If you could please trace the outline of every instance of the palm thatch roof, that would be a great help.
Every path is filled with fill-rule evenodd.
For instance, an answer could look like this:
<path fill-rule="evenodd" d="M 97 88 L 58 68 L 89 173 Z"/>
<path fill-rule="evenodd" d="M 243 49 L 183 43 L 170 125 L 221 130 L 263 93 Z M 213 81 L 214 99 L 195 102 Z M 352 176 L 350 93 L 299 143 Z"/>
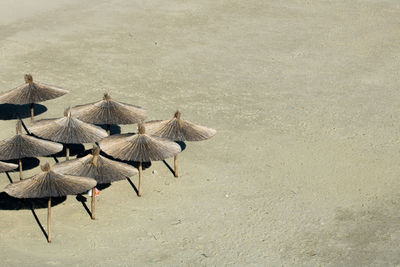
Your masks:
<path fill-rule="evenodd" d="M 59 97 L 69 93 L 69 91 L 59 87 L 38 82 L 34 82 L 32 76 L 29 74 L 25 74 L 25 84 L 19 86 L 11 90 L 4 92 L 0 94 L 0 103 L 19 104 L 19 105 L 35 103 L 41 102 Z"/>
<path fill-rule="evenodd" d="M 99 144 L 101 149 L 107 154 L 118 159 L 141 162 L 146 162 L 165 159 L 173 156 L 181 151 L 180 146 L 176 143 L 167 139 L 145 134 L 145 127 L 140 123 L 138 127 L 139 132 L 136 134 L 121 134 L 108 137 L 102 140 Z"/>
<path fill-rule="evenodd" d="M 22 133 L 21 124 L 19 120 L 17 123 L 17 134 L 10 138 L 0 141 L 0 160 L 21 159 L 21 158 L 43 156 L 54 154 L 62 150 L 63 146 L 60 144 L 53 142 L 39 139 Z"/>
<path fill-rule="evenodd" d="M 145 123 L 146 130 L 150 134 L 169 139 L 176 141 L 199 141 L 208 139 L 212 137 L 216 134 L 216 130 L 203 126 L 181 119 L 181 113 L 178 111 L 176 111 L 173 118 L 169 120 L 160 121 L 152 121 Z"/>
<path fill-rule="evenodd" d="M 47 162 L 42 168 L 42 172 L 32 177 L 6 186 L 4 191 L 11 196 L 18 198 L 34 198 L 57 197 L 82 193 L 96 186 L 97 182 L 93 179 L 84 177 L 64 175 L 51 170 L 50 166 Z"/>
<path fill-rule="evenodd" d="M 84 157 L 69 161 L 62 162 L 57 164 L 53 166 L 53 170 L 64 174 L 88 177 L 93 178 L 97 181 L 98 184 L 110 183 L 114 181 L 122 180 L 137 174 L 138 173 L 137 169 L 127 164 L 108 159 L 100 155 L 100 148 L 94 148 L 91 154 L 87 155 Z"/>
<path fill-rule="evenodd" d="M 147 111 L 141 107 L 133 105 L 115 101 L 105 92 L 103 99 L 97 102 L 81 105 L 76 106 L 71 109 L 72 116 L 73 116 L 85 122 L 96 124 L 132 124 L 136 123 L 141 122 L 146 118 Z"/>
<path fill-rule="evenodd" d="M 18 169 L 18 165 L 17 164 L 2 162 L 0 160 L 0 172 L 4 172 L 16 169 L 17 167 Z"/>
<path fill-rule="evenodd" d="M 34 123 L 29 129 L 33 134 L 42 138 L 66 144 L 76 144 L 89 143 L 96 142 L 107 136 L 107 132 L 101 128 L 97 126 L 87 123 L 83 122 L 76 118 L 71 117 L 71 114 L 68 110 L 64 112 L 64 117 L 60 118 L 52 119 L 46 119 L 40 120 Z"/>

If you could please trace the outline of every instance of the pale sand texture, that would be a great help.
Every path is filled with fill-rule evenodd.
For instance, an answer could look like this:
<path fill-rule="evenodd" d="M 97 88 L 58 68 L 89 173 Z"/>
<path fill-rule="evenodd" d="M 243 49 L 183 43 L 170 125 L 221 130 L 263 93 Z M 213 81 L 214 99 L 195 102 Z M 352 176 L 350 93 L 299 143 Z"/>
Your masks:
<path fill-rule="evenodd" d="M 47 244 L 30 211 L 0 211 L 0 265 L 65 265 L 94 266 L 190 265 L 346 266 L 367 265 L 400 265 L 400 166 L 399 162 L 400 144 L 400 1 L 395 1 L 177 1 L 49 1 L 8 1 L 0 1 L 0 92 L 23 83 L 23 74 L 29 72 L 38 80 L 71 89 L 70 95 L 42 103 L 49 109 L 37 118 L 60 117 L 65 107 L 99 100 L 107 89 L 114 99 L 146 107 L 149 111 L 149 119 L 169 119 L 177 108 L 181 110 L 184 118 L 216 129 L 218 134 L 209 141 L 187 143 L 187 148 L 179 157 L 181 178 L 175 179 L 162 162 L 154 162 L 144 173 L 144 195 L 139 199 L 126 181 L 117 182 L 102 192 L 97 201 L 97 221 L 91 221 L 81 205 L 73 196 L 53 209 L 53 244 Z M 11 136 L 15 130 L 15 121 L 1 121 L 1 139 Z M 46 209 L 36 211 L 44 226 L 46 221 Z M 4 188 L 8 181 L 5 174 L 1 174 L 0 188 Z M 135 125 L 121 127 L 123 131 L 136 131 Z M 38 172 L 37 168 L 24 173 L 26 177 Z M 11 175 L 17 180 L 18 172 Z"/>

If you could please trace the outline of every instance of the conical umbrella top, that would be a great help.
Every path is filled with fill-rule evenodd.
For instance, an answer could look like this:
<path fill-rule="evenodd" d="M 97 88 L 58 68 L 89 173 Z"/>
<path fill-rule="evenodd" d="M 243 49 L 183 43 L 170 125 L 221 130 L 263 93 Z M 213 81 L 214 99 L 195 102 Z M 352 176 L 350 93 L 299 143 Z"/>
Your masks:
<path fill-rule="evenodd" d="M 39 139 L 22 133 L 20 120 L 17 123 L 17 134 L 10 138 L 0 141 L 0 159 L 2 160 L 19 159 L 29 157 L 33 157 L 50 155 L 62 151 L 63 147 L 61 144 L 56 143 L 49 141 Z"/>
<path fill-rule="evenodd" d="M 93 149 L 92 154 L 87 155 L 84 157 L 69 161 L 67 161 L 54 165 L 53 170 L 62 173 L 70 175 L 82 176 L 94 178 L 98 184 L 110 183 L 114 181 L 122 180 L 137 174 L 138 173 L 137 169 L 127 164 L 108 159 L 100 155 L 100 149 L 96 147 Z"/>
<path fill-rule="evenodd" d="M 173 118 L 169 120 L 159 121 L 152 121 L 145 123 L 146 128 L 148 133 L 161 137 L 170 139 L 176 141 L 199 141 L 208 139 L 212 137 L 216 134 L 216 130 L 187 121 L 182 119 L 180 111 L 176 111 Z"/>
<path fill-rule="evenodd" d="M 64 175 L 51 170 L 50 166 L 47 162 L 42 168 L 42 172 L 32 177 L 6 186 L 4 190 L 7 194 L 17 198 L 34 198 L 57 197 L 82 193 L 96 186 L 96 180 L 86 177 Z"/>
<path fill-rule="evenodd" d="M 172 157 L 181 151 L 180 145 L 170 140 L 146 134 L 145 131 L 145 127 L 143 124 L 139 124 L 137 134 L 121 134 L 108 137 L 102 140 L 99 144 L 101 149 L 107 154 L 119 159 L 140 162 L 146 162 L 166 159 L 167 158 Z"/>
<path fill-rule="evenodd" d="M 18 165 L 17 164 L 2 162 L 0 162 L 0 172 L 5 172 L 16 169 L 17 167 L 18 169 Z"/>
<path fill-rule="evenodd" d="M 109 94 L 105 93 L 103 99 L 97 102 L 81 105 L 76 106 L 71 109 L 72 115 L 77 118 L 83 121 L 95 124 L 132 124 L 136 123 L 141 122 L 146 118 L 147 111 L 141 107 L 116 101 L 111 98 Z"/>
<path fill-rule="evenodd" d="M 96 142 L 107 136 L 107 132 L 101 128 L 97 126 L 87 123 L 83 122 L 80 120 L 71 116 L 71 112 L 68 110 L 64 112 L 64 117 L 60 118 L 52 119 L 46 119 L 40 120 L 34 123 L 29 129 L 32 133 L 42 138 L 66 144 L 76 144 L 89 143 Z"/>
<path fill-rule="evenodd" d="M 32 76 L 29 74 L 25 74 L 25 84 L 19 86 L 11 90 L 4 92 L 0 94 L 0 103 L 5 103 L 22 105 L 25 104 L 37 103 L 56 98 L 69 93 L 69 91 L 59 87 L 38 82 L 34 82 Z"/>

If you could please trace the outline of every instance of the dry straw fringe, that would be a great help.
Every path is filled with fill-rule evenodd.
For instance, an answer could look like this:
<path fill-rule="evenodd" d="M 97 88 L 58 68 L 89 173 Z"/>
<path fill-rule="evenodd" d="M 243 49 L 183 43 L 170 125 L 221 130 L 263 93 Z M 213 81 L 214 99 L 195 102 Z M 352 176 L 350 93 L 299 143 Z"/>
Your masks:
<path fill-rule="evenodd" d="M 137 169 L 127 164 L 108 159 L 100 155 L 100 149 L 95 147 L 92 153 L 84 157 L 69 161 L 62 162 L 57 164 L 53 166 L 53 170 L 64 174 L 88 177 L 90 177 L 96 180 L 98 184 L 110 183 L 115 181 L 122 180 L 135 175 L 138 173 Z"/>
<path fill-rule="evenodd" d="M 73 116 L 85 122 L 96 124 L 132 124 L 144 121 L 147 115 L 147 111 L 141 107 L 133 105 L 115 101 L 105 92 L 103 99 L 97 102 L 81 105 L 76 106 L 71 109 L 72 116 Z"/>
<path fill-rule="evenodd" d="M 147 122 L 145 125 L 148 133 L 154 135 L 161 137 L 170 139 L 176 141 L 199 141 L 208 139 L 212 137 L 216 134 L 216 130 L 203 126 L 181 119 L 181 113 L 178 111 L 176 111 L 173 118 L 169 120 L 159 121 L 161 120 Z"/>
<path fill-rule="evenodd" d="M 46 163 L 42 168 L 42 172 L 32 177 L 6 186 L 4 190 L 7 194 L 17 198 L 34 198 L 57 197 L 76 194 L 84 192 L 96 186 L 96 181 L 90 178 L 74 176 L 64 175 L 51 170 L 49 163 Z"/>
<path fill-rule="evenodd" d="M 62 118 L 52 119 L 48 119 L 40 120 L 34 123 L 29 129 L 33 134 L 42 138 L 66 144 L 75 144 L 90 143 L 99 141 L 103 138 L 107 136 L 107 132 L 101 128 L 97 126 L 87 123 L 83 122 L 76 118 L 71 117 L 71 113 L 67 111 Z"/>

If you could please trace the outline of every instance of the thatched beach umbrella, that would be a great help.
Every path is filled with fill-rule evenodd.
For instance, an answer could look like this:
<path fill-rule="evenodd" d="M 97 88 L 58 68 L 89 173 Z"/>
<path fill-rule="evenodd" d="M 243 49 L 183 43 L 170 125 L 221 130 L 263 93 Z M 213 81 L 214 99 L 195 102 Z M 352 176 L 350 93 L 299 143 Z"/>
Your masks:
<path fill-rule="evenodd" d="M 0 94 L 0 103 L 16 104 L 18 105 L 31 104 L 31 121 L 35 120 L 34 119 L 34 104 L 59 97 L 69 93 L 69 91 L 62 88 L 51 85 L 43 84 L 45 83 L 34 82 L 32 77 L 30 74 L 26 74 L 24 78 L 25 78 L 25 84 L 19 86 L 11 90 L 4 92 Z"/>
<path fill-rule="evenodd" d="M 104 152 L 113 157 L 118 159 L 139 162 L 139 175 L 138 196 L 142 196 L 142 191 L 141 187 L 142 181 L 142 162 L 147 162 L 161 160 L 171 157 L 180 152 L 181 148 L 178 144 L 167 139 L 145 134 L 145 128 L 143 124 L 138 124 L 138 134 L 123 134 L 115 135 L 105 138 L 99 143 L 100 147 Z"/>
<path fill-rule="evenodd" d="M 2 162 L 0 160 L 0 172 L 5 172 L 13 170 L 19 167 L 18 166 L 17 164 Z M 8 175 L 8 177 L 11 183 L 12 181 L 11 179 Z"/>
<path fill-rule="evenodd" d="M 60 118 L 52 119 L 46 119 L 40 120 L 34 123 L 29 129 L 33 134 L 42 138 L 66 144 L 66 159 L 69 160 L 69 144 L 76 144 L 91 143 L 99 141 L 103 138 L 107 137 L 107 133 L 101 128 L 97 126 L 87 123 L 83 122 L 76 118 L 71 117 L 71 112 L 67 110 L 64 113 L 64 117 Z"/>
<path fill-rule="evenodd" d="M 16 130 L 16 135 L 10 138 L 0 141 L 0 160 L 7 160 L 18 159 L 19 161 L 20 179 L 22 179 L 22 163 L 21 159 L 29 157 L 45 156 L 53 154 L 61 151 L 63 147 L 62 145 L 54 142 L 39 139 L 22 133 L 22 129 L 21 122 L 18 120 Z"/>
<path fill-rule="evenodd" d="M 0 160 L 0 172 L 5 172 L 13 170 L 19 167 L 18 166 L 17 164 L 2 162 Z"/>
<path fill-rule="evenodd" d="M 176 111 L 173 118 L 169 120 L 157 121 L 151 121 L 144 124 L 146 128 L 148 133 L 157 136 L 170 139 L 174 141 L 199 141 L 208 139 L 212 137 L 216 134 L 216 130 L 203 126 L 181 119 L 181 113 L 178 111 Z M 174 176 L 178 178 L 178 159 L 176 154 L 174 157 Z"/>
<path fill-rule="evenodd" d="M 72 116 L 73 116 L 85 122 L 96 124 L 107 124 L 107 130 L 109 136 L 110 134 L 110 124 L 132 124 L 136 123 L 141 122 L 145 119 L 147 111 L 141 107 L 116 101 L 112 99 L 109 94 L 105 93 L 103 99 L 97 102 L 81 105 L 76 106 L 71 109 Z"/>
<path fill-rule="evenodd" d="M 49 163 L 47 163 L 41 167 L 43 172 L 32 177 L 6 186 L 4 191 L 11 196 L 18 198 L 48 198 L 48 213 L 47 220 L 48 228 L 47 230 L 48 242 L 51 242 L 51 233 L 50 229 L 51 225 L 50 221 L 51 217 L 51 197 L 58 197 L 77 194 L 81 193 L 96 186 L 96 180 L 86 177 L 64 175 L 51 170 Z"/>
<path fill-rule="evenodd" d="M 100 150 L 97 146 L 92 150 L 92 154 L 87 155 L 81 158 L 56 164 L 53 166 L 53 170 L 64 174 L 88 177 L 95 179 L 97 182 L 97 184 L 101 184 L 110 183 L 116 181 L 122 180 L 137 174 L 138 173 L 137 169 L 127 164 L 111 160 L 107 158 L 100 155 Z M 95 220 L 95 193 L 93 190 L 92 194 L 91 211 L 91 218 Z"/>

